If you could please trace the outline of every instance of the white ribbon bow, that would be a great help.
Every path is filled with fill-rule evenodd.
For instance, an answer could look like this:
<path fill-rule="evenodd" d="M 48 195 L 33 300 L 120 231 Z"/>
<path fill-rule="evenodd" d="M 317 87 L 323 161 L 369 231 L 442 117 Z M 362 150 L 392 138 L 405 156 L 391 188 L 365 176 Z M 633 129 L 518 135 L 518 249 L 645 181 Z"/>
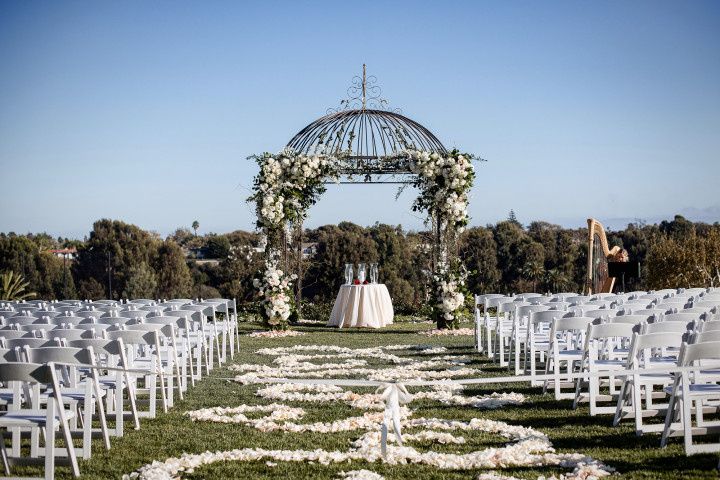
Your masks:
<path fill-rule="evenodd" d="M 376 394 L 382 391 L 381 399 L 385 401 L 385 407 L 383 423 L 381 429 L 381 451 L 384 458 L 387 454 L 387 441 L 389 425 L 392 422 L 395 435 L 399 445 L 403 444 L 402 440 L 400 419 L 401 415 L 400 408 L 400 404 L 409 403 L 412 397 L 402 383 L 385 383 L 376 390 Z"/>

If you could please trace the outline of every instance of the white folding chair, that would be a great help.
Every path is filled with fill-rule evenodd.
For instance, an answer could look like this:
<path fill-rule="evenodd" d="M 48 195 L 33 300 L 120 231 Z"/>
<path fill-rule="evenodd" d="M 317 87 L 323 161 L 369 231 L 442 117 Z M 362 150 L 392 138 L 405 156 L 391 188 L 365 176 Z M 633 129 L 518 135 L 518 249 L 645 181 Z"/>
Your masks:
<path fill-rule="evenodd" d="M 677 359 L 675 355 L 683 341 L 684 332 L 664 332 L 641 334 L 635 332 L 632 339 L 630 353 L 627 360 L 626 369 L 639 371 L 630 375 L 625 376 L 618 399 L 613 424 L 617 425 L 626 418 L 633 418 L 635 422 L 635 431 L 637 436 L 647 433 L 662 431 L 663 424 L 646 423 L 643 419 L 662 415 L 666 412 L 667 404 L 656 402 L 667 397 L 663 390 L 656 392 L 656 387 L 663 389 L 673 381 L 673 376 L 669 370 L 677 365 Z M 660 372 L 652 372 L 642 373 L 642 369 L 662 367 L 668 368 L 668 373 Z"/>
<path fill-rule="evenodd" d="M 109 429 L 109 433 L 114 436 L 122 437 L 124 433 L 124 421 L 126 413 L 132 418 L 135 430 L 140 429 L 139 417 L 137 408 L 135 391 L 129 373 L 123 370 L 127 368 L 127 361 L 125 355 L 125 349 L 121 339 L 116 340 L 98 339 L 83 339 L 68 342 L 68 346 L 76 348 L 91 348 L 94 355 L 93 364 L 99 367 L 112 368 L 104 375 L 100 375 L 98 379 L 101 387 L 105 392 L 106 403 L 105 410 L 107 420 L 114 420 L 114 425 Z M 125 410 L 125 397 L 124 392 L 126 392 L 130 411 Z"/>
<path fill-rule="evenodd" d="M 79 477 L 80 473 L 68 421 L 74 417 L 74 413 L 66 409 L 60 386 L 55 373 L 55 365 L 51 363 L 44 365 L 31 363 L 9 362 L 0 364 L 0 382 L 10 385 L 13 390 L 13 397 L 8 409 L 0 418 L 0 428 L 5 428 L 13 432 L 12 447 L 12 457 L 19 459 L 21 453 L 20 430 L 43 431 L 45 441 L 44 454 L 45 480 L 54 479 L 56 456 L 56 432 L 60 431 L 63 437 L 73 477 Z M 3 440 L 0 444 L 3 455 L 5 474 L 11 475 L 9 460 Z M 44 409 L 40 402 L 41 386 L 52 390 Z M 33 439 L 31 450 L 36 446 Z M 35 432 L 36 438 L 40 437 Z"/>
<path fill-rule="evenodd" d="M 161 350 L 158 330 L 154 329 L 150 331 L 138 330 L 106 330 L 106 337 L 111 340 L 121 340 L 125 350 L 125 358 L 128 370 L 140 370 L 146 373 L 134 373 L 129 374 L 132 387 L 136 394 L 136 403 L 140 403 L 139 394 L 147 395 L 148 410 L 142 411 L 138 409 L 138 416 L 143 417 L 155 418 L 157 409 L 157 395 L 159 390 L 163 412 L 168 412 L 168 403 L 166 394 L 164 368 L 160 354 Z M 144 383 L 141 388 L 137 383 L 141 378 Z M 158 389 L 158 379 L 160 384 Z"/>
<path fill-rule="evenodd" d="M 580 403 L 589 402 L 591 417 L 600 414 L 614 414 L 617 406 L 598 406 L 598 402 L 616 401 L 618 393 L 616 379 L 612 371 L 622 369 L 626 366 L 628 352 L 627 348 L 635 327 L 634 323 L 602 323 L 600 324 L 589 324 L 586 336 L 581 369 L 591 374 L 587 379 L 578 378 L 575 383 L 575 396 L 573 408 L 577 408 Z M 607 387 L 609 393 L 601 394 L 601 387 Z"/>
<path fill-rule="evenodd" d="M 30 363 L 45 363 L 54 362 L 63 398 L 66 404 L 75 414 L 71 426 L 71 435 L 77 435 L 82 437 L 83 441 L 81 452 L 82 457 L 86 459 L 90 458 L 93 434 L 97 434 L 103 439 L 106 449 L 110 449 L 110 443 L 103 402 L 105 392 L 101 390 L 97 372 L 93 365 L 94 357 L 91 348 L 55 347 L 44 347 L 33 349 L 26 346 L 23 351 L 26 360 Z M 100 429 L 93 429 L 93 417 L 97 410 L 100 423 Z"/>
<path fill-rule="evenodd" d="M 563 378 L 561 374 L 562 365 L 565 364 L 567 374 L 576 372 L 575 364 L 580 365 L 583 357 L 584 336 L 588 326 L 595 319 L 588 317 L 569 317 L 555 319 L 552 324 L 549 339 L 550 344 L 549 348 L 550 356 L 546 362 L 545 374 L 553 373 L 553 379 L 544 381 L 543 392 L 544 394 L 552 383 L 555 399 L 574 399 L 575 395 L 574 390 L 575 384 L 574 380 L 568 377 Z M 573 388 L 572 392 L 561 392 L 564 387 Z"/>
<path fill-rule="evenodd" d="M 521 373 L 520 363 L 521 353 L 525 351 L 528 334 L 529 322 L 530 313 L 548 310 L 551 308 L 547 305 L 531 304 L 516 307 L 513 317 L 512 329 L 510 341 L 510 348 L 509 357 L 514 357 L 514 369 L 516 376 Z"/>
<path fill-rule="evenodd" d="M 709 406 L 711 411 L 716 412 L 720 401 L 720 370 L 720 342 L 704 342 L 695 344 L 683 344 L 680 351 L 679 365 L 683 367 L 697 366 L 697 370 L 681 372 L 675 375 L 675 380 L 672 386 L 665 390 L 671 395 L 660 446 L 666 447 L 669 437 L 684 436 L 685 455 L 720 452 L 720 442 L 698 444 L 693 442 L 693 436 L 706 435 L 712 435 L 720 433 L 720 421 L 704 421 L 704 407 Z M 693 415 L 696 421 L 693 425 Z"/>

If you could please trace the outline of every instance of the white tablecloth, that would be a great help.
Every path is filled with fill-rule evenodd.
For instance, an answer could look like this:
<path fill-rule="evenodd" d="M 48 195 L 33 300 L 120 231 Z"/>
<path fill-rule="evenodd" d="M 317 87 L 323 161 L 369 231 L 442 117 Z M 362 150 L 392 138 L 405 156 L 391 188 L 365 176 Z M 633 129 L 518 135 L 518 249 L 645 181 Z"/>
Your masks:
<path fill-rule="evenodd" d="M 387 287 L 383 284 L 369 284 L 365 285 L 345 285 L 341 286 L 334 305 L 328 325 L 342 328 L 347 327 L 361 327 L 380 328 L 393 323 L 394 313 L 392 303 Z"/>

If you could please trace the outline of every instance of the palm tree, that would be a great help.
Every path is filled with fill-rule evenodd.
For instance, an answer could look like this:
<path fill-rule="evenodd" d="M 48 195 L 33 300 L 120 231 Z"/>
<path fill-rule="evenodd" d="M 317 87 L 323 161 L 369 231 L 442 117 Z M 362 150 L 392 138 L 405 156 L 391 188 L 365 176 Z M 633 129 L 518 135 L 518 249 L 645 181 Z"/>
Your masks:
<path fill-rule="evenodd" d="M 551 269 L 546 272 L 546 280 L 554 292 L 558 292 L 567 286 L 569 282 L 567 276 L 561 270 L 557 269 Z"/>
<path fill-rule="evenodd" d="M 36 292 L 26 292 L 25 289 L 30 285 L 25 280 L 23 276 L 16 274 L 11 270 L 0 275 L 0 300 L 23 300 L 35 296 Z"/>
<path fill-rule="evenodd" d="M 536 285 L 538 280 L 542 278 L 542 277 L 545 272 L 544 268 L 542 264 L 537 262 L 530 262 L 525 265 L 522 270 L 522 275 L 524 277 L 532 282 L 532 288 L 533 292 L 536 292 Z"/>
<path fill-rule="evenodd" d="M 192 227 L 195 233 L 195 237 L 197 237 L 197 231 L 200 225 L 198 221 L 199 220 L 194 220 L 192 224 Z"/>

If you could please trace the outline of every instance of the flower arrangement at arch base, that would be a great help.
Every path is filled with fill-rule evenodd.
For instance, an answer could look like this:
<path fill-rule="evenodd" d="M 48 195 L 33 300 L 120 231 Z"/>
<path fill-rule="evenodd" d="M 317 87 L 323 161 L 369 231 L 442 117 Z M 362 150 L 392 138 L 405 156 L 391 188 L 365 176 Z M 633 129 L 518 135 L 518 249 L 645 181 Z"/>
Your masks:
<path fill-rule="evenodd" d="M 461 317 L 467 314 L 469 310 L 465 307 L 467 291 L 466 284 L 467 272 L 464 267 L 459 261 L 454 261 L 450 265 L 446 262 L 438 262 L 437 269 L 431 279 L 431 293 L 434 297 L 431 302 L 432 310 L 432 318 L 436 323 L 438 329 L 455 329 L 459 328 Z"/>
<path fill-rule="evenodd" d="M 283 330 L 287 328 L 287 323 L 297 321 L 297 310 L 294 304 L 294 296 L 292 290 L 292 282 L 298 277 L 293 274 L 289 275 L 279 267 L 279 255 L 271 250 L 267 255 L 264 270 L 258 273 L 254 279 L 253 284 L 261 298 L 261 314 L 266 326 L 273 330 Z"/>

